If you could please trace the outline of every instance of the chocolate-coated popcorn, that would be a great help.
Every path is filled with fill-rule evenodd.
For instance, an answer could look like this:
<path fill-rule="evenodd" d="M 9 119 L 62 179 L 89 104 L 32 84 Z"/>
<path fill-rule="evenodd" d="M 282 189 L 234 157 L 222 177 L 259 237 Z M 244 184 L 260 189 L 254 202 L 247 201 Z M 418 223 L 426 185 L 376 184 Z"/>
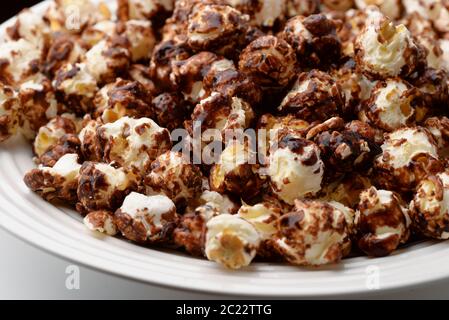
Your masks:
<path fill-rule="evenodd" d="M 78 179 L 80 172 L 81 165 L 78 162 L 78 154 L 67 154 L 62 157 L 51 167 L 41 166 L 26 173 L 24 179 L 25 184 L 33 191 L 38 194 L 47 201 L 58 200 L 66 201 L 70 203 L 75 203 L 78 199 L 77 195 Z"/>
<path fill-rule="evenodd" d="M 8 139 L 16 133 L 19 126 L 19 102 L 13 88 L 6 85 L 0 84 L 0 143 Z"/>
<path fill-rule="evenodd" d="M 263 36 L 250 43 L 243 51 L 240 56 L 239 63 L 239 70 L 252 77 L 257 84 L 264 87 L 275 87 L 288 85 L 295 75 L 296 59 L 294 50 L 286 41 L 273 36 Z"/>
<path fill-rule="evenodd" d="M 314 69 L 310 71 L 301 73 L 293 87 L 284 98 L 277 109 L 283 113 L 290 113 L 301 119 L 309 121 L 320 120 L 326 120 L 332 117 L 340 114 L 344 104 L 344 98 L 340 88 L 331 76 L 319 70 Z"/>
<path fill-rule="evenodd" d="M 418 232 L 428 237 L 439 239 L 449 239 L 449 214 L 448 210 L 449 192 L 449 175 L 448 171 L 443 171 L 432 175 L 430 175 L 421 181 L 416 190 L 413 200 L 410 204 L 411 217 L 413 222 L 413 225 Z"/>
<path fill-rule="evenodd" d="M 345 212 L 328 203 L 315 200 L 296 200 L 294 210 L 280 217 L 277 222 L 277 233 L 275 237 L 275 247 L 282 257 L 289 262 L 296 265 L 320 265 L 334 263 L 338 262 L 349 253 L 351 245 L 350 236 L 350 217 L 346 217 Z"/>
<path fill-rule="evenodd" d="M 167 151 L 156 158 L 151 165 L 151 171 L 145 178 L 144 183 L 148 194 L 161 193 L 167 196 L 179 206 L 186 205 L 191 200 L 197 197 L 202 191 L 203 185 L 202 178 L 202 174 L 198 166 L 191 163 L 189 158 L 180 152 Z"/>
<path fill-rule="evenodd" d="M 173 202 L 167 197 L 163 195 L 158 195 L 148 196 L 135 192 L 131 192 L 124 200 L 122 205 L 114 212 L 114 220 L 118 228 L 123 236 L 128 239 L 140 243 L 157 243 L 169 241 L 172 233 L 177 223 L 179 217 L 176 212 L 176 208 Z"/>
<path fill-rule="evenodd" d="M 125 116 L 136 118 L 147 117 L 153 117 L 151 102 L 152 98 L 150 94 L 142 84 L 136 81 L 129 81 L 118 78 L 115 83 L 110 83 L 97 92 L 94 100 L 96 117 L 100 117 L 104 123 L 113 122 Z"/>
<path fill-rule="evenodd" d="M 395 250 L 401 244 L 407 241 L 410 234 L 410 224 L 411 222 L 408 211 L 399 195 L 387 190 L 376 189 L 375 187 L 371 187 L 360 194 L 360 201 L 356 212 L 355 223 L 357 242 L 359 248 L 368 255 L 373 256 L 384 256 L 389 254 Z"/>
<path fill-rule="evenodd" d="M 96 129 L 97 136 L 102 152 L 102 159 L 110 162 L 114 161 L 131 170 L 137 170 L 140 174 L 145 174 L 156 157 L 170 149 L 171 145 L 170 135 L 167 129 L 159 127 L 151 118 L 143 118 L 135 119 L 125 116 L 113 122 L 105 124 Z"/>
<path fill-rule="evenodd" d="M 259 176 L 258 171 L 258 167 L 256 163 L 257 157 L 255 152 L 248 143 L 237 141 L 230 141 L 221 154 L 217 163 L 211 168 L 210 175 L 210 185 L 213 190 L 224 193 L 226 191 L 241 195 L 242 198 L 248 198 L 260 192 L 261 186 L 263 182 Z"/>
<path fill-rule="evenodd" d="M 376 179 L 378 184 L 387 189 L 391 189 L 404 192 L 412 190 L 423 178 L 429 174 L 437 172 L 441 169 L 442 165 L 438 155 L 437 144 L 429 131 L 422 127 L 406 127 L 395 130 L 386 136 L 385 141 L 382 145 L 382 153 L 376 160 L 374 164 L 374 168 L 376 172 Z"/>
<path fill-rule="evenodd" d="M 323 14 L 315 14 L 307 17 L 297 16 L 288 21 L 282 33 L 282 38 L 288 42 L 296 52 L 298 57 L 298 61 L 301 65 L 308 66 L 319 66 L 323 64 L 336 63 L 340 59 L 341 51 L 341 43 L 336 32 L 336 24 L 334 20 L 328 18 Z"/>
<path fill-rule="evenodd" d="M 189 46 L 196 51 L 206 50 L 216 52 L 221 54 L 225 54 L 236 50 L 240 42 L 240 39 L 248 27 L 249 16 L 243 14 L 230 6 L 224 5 L 216 5 L 200 4 L 195 7 L 188 20 L 187 35 Z"/>
<path fill-rule="evenodd" d="M 77 193 L 78 198 L 77 209 L 80 212 L 100 210 L 108 210 L 113 211 L 119 207 L 126 196 L 132 191 L 136 190 L 138 186 L 138 182 L 137 178 L 133 173 L 121 168 L 116 168 L 109 164 L 85 161 L 79 170 Z"/>
<path fill-rule="evenodd" d="M 118 231 L 112 212 L 104 210 L 94 211 L 90 212 L 84 217 L 83 222 L 86 227 L 90 230 L 100 232 L 112 236 L 116 235 Z"/>

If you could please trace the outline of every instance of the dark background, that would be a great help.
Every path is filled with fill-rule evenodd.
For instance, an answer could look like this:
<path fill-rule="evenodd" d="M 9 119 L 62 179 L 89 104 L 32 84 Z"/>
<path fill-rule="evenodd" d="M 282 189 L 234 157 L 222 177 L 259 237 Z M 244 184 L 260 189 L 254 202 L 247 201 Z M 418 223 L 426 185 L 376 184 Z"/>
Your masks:
<path fill-rule="evenodd" d="M 3 0 L 0 5 L 0 21 L 2 22 L 9 19 L 20 11 L 25 8 L 30 7 L 42 1 L 38 0 Z"/>

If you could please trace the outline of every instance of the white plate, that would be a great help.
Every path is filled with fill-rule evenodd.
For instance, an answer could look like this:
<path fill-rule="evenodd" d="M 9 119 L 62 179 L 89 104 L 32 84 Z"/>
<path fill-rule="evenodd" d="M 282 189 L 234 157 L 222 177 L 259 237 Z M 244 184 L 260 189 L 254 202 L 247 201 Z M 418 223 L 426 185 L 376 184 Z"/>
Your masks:
<path fill-rule="evenodd" d="M 205 260 L 193 258 L 178 252 L 141 247 L 120 239 L 102 236 L 86 230 L 81 221 L 81 217 L 73 210 L 55 207 L 28 190 L 22 180 L 25 172 L 33 166 L 30 147 L 23 141 L 18 138 L 0 146 L 0 225 L 12 233 L 36 246 L 58 255 L 85 265 L 110 273 L 144 282 L 182 289 L 228 294 L 270 297 L 296 297 L 331 296 L 354 294 L 365 294 L 378 287 L 378 290 L 388 290 L 423 284 L 449 277 L 449 242 L 439 242 L 427 241 L 399 250 L 389 257 L 373 259 L 362 257 L 347 259 L 338 265 L 319 268 L 301 268 L 285 265 L 269 263 L 255 263 L 248 268 L 238 271 L 227 271 L 216 264 Z M 33 8 L 41 13 L 49 2 L 44 2 Z M 4 24 L 0 29 L 0 36 L 4 31 Z"/>

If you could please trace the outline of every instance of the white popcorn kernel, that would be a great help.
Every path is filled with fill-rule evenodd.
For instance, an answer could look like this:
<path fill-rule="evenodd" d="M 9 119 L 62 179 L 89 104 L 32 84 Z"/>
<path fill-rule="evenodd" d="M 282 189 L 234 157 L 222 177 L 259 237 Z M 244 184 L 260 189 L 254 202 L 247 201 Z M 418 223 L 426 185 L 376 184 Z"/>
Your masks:
<path fill-rule="evenodd" d="M 230 269 L 237 269 L 249 265 L 255 256 L 260 242 L 260 237 L 256 229 L 248 222 L 234 215 L 224 214 L 212 218 L 207 224 L 207 228 L 205 250 L 206 255 L 209 260 L 219 263 Z"/>

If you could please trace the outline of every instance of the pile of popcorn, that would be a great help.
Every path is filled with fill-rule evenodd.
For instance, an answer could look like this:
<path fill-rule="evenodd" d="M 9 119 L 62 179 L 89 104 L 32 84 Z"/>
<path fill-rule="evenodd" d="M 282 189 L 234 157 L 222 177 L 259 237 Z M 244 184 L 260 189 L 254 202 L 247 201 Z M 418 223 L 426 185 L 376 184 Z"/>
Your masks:
<path fill-rule="evenodd" d="M 152 246 L 170 246 L 216 262 L 232 270 L 247 266 L 254 260 L 283 261 L 304 267 L 335 263 L 350 255 L 387 256 L 405 244 L 422 238 L 449 239 L 449 81 L 449 2 L 445 0 L 133 0 L 118 0 L 114 11 L 104 4 L 87 0 L 55 0 L 42 17 L 25 8 L 7 29 L 6 39 L 0 46 L 0 142 L 5 142 L 19 133 L 31 142 L 37 167 L 24 176 L 25 185 L 49 202 L 71 204 L 84 218 L 84 225 L 93 231 L 120 236 L 137 243 Z M 249 162 L 250 143 L 235 140 L 220 142 L 223 150 L 212 163 L 194 163 L 187 154 L 175 149 L 171 131 L 182 127 L 191 136 L 199 123 L 202 132 L 213 128 L 222 136 L 233 130 L 268 131 L 274 135 L 256 139 L 257 146 L 265 148 L 264 161 Z M 206 142 L 196 146 L 207 152 Z M 188 139 L 187 146 L 196 142 Z"/>

